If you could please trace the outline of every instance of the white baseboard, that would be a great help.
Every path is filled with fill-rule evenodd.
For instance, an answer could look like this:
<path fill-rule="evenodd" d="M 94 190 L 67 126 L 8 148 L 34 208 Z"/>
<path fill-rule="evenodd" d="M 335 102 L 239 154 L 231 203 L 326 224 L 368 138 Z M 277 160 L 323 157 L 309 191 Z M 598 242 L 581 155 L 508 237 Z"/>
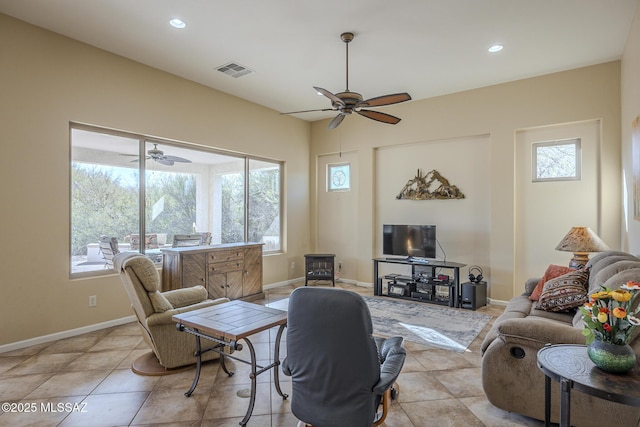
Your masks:
<path fill-rule="evenodd" d="M 286 281 L 278 282 L 266 285 L 263 285 L 263 290 L 266 290 L 284 286 L 296 284 L 304 281 L 304 277 L 299 277 L 301 278 L 290 279 Z M 359 282 L 355 280 L 351 279 L 338 278 L 336 281 L 338 283 L 345 283 L 364 287 L 373 288 L 373 285 L 371 283 L 363 282 Z"/>
<path fill-rule="evenodd" d="M 67 338 L 95 331 L 136 321 L 136 315 L 131 316 L 86 326 L 70 330 L 55 333 L 3 345 L 0 345 L 0 353 L 3 353 L 16 350 L 61 339 Z M 291 279 L 286 281 L 278 282 L 262 286 L 264 290 L 290 285 L 304 281 L 303 277 Z M 346 279 L 340 278 L 335 281 L 369 288 L 373 288 L 372 283 L 362 282 L 350 279 Z M 506 305 L 506 301 L 505 303 L 500 305 Z"/>
<path fill-rule="evenodd" d="M 117 326 L 136 321 L 136 315 L 132 315 L 127 317 L 122 318 L 69 330 L 29 339 L 0 346 L 0 353 L 3 353 L 45 343 L 75 336 L 115 326 Z"/>
<path fill-rule="evenodd" d="M 304 278 L 297 278 L 295 279 L 290 279 L 286 281 L 278 282 L 266 285 L 263 285 L 263 290 L 266 290 L 294 284 L 304 280 Z"/>
<path fill-rule="evenodd" d="M 493 305 L 502 306 L 506 306 L 508 303 L 508 301 L 499 300 L 490 298 L 487 298 L 488 303 Z"/>

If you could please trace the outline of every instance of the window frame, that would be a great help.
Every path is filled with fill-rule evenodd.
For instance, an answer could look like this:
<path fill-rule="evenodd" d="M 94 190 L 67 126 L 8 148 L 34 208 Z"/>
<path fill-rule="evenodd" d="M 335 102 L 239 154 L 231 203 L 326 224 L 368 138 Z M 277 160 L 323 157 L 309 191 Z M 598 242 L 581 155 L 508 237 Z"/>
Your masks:
<path fill-rule="evenodd" d="M 326 192 L 347 192 L 351 191 L 351 173 L 352 169 L 351 166 L 351 162 L 347 161 L 348 162 L 328 163 L 326 166 Z M 348 170 L 348 178 L 346 181 L 346 187 L 341 187 L 333 188 L 333 170 L 343 168 L 346 166 Z"/>
<path fill-rule="evenodd" d="M 570 138 L 567 139 L 537 142 L 532 143 L 532 182 L 536 183 L 539 182 L 574 181 L 579 181 L 583 178 L 581 177 L 582 169 L 582 159 L 581 138 Z M 573 145 L 575 148 L 575 157 L 574 161 L 575 171 L 575 175 L 571 176 L 538 177 L 538 148 L 557 146 L 561 146 L 562 145 Z"/>
<path fill-rule="evenodd" d="M 257 161 L 269 163 L 278 169 L 278 197 L 279 245 L 278 249 L 264 250 L 262 255 L 284 253 L 285 249 L 283 223 L 284 225 L 284 183 L 285 161 L 277 160 L 223 149 L 140 134 L 74 122 L 69 122 L 69 129 L 69 235 L 69 275 L 71 279 L 105 275 L 114 273 L 113 269 L 99 269 L 88 271 L 73 271 L 73 200 L 73 193 L 74 177 L 72 171 L 77 160 L 74 159 L 74 144 L 73 131 L 78 130 L 137 140 L 139 158 L 144 158 L 147 154 L 147 144 L 154 143 L 190 150 L 235 158 L 244 162 L 243 168 L 244 204 L 244 226 L 243 240 L 247 243 L 250 211 L 249 206 L 249 165 L 251 161 Z M 140 236 L 145 236 L 147 211 L 153 207 L 146 207 L 147 188 L 146 175 L 149 169 L 146 161 L 140 161 L 138 169 L 138 217 L 139 227 L 138 232 Z M 140 246 L 139 252 L 144 254 L 144 245 Z M 210 200 L 210 205 L 215 202 Z"/>

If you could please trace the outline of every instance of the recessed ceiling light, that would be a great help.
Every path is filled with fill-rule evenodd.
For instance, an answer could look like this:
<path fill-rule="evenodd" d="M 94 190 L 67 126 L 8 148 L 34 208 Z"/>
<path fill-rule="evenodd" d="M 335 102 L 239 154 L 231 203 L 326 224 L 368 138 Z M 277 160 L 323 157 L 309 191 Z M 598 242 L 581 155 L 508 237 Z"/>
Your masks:
<path fill-rule="evenodd" d="M 170 25 L 174 27 L 175 28 L 181 29 L 186 27 L 186 23 L 182 20 L 178 18 L 174 18 L 169 21 Z"/>
<path fill-rule="evenodd" d="M 488 48 L 488 51 L 491 53 L 495 53 L 500 51 L 503 49 L 503 45 L 497 44 L 495 44 Z"/>

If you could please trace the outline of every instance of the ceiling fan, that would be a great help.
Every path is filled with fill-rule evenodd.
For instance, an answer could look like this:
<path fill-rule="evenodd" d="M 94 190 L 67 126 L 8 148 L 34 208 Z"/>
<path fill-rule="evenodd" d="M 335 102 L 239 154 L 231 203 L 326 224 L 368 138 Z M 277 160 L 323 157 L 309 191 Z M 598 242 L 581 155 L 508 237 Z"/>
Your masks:
<path fill-rule="evenodd" d="M 187 159 L 180 157 L 168 155 L 164 155 L 164 152 L 157 148 L 157 144 L 154 143 L 154 148 L 147 151 L 146 159 L 151 159 L 158 163 L 169 166 L 173 166 L 175 162 L 187 163 L 191 163 L 191 161 Z M 137 159 L 131 161 L 136 162 L 139 160 Z"/>
<path fill-rule="evenodd" d="M 379 107 L 403 102 L 411 100 L 411 96 L 407 92 L 385 95 L 364 100 L 361 94 L 349 91 L 349 68 L 348 45 L 354 39 L 354 34 L 350 32 L 345 32 L 340 36 L 346 47 L 346 87 L 345 91 L 334 94 L 325 89 L 313 86 L 316 92 L 323 95 L 331 100 L 332 108 L 297 111 L 281 114 L 291 114 L 320 111 L 338 111 L 339 113 L 328 125 L 328 129 L 334 129 L 343 121 L 346 116 L 354 112 L 367 118 L 389 124 L 397 124 L 401 119 L 391 115 L 372 110 L 364 109 L 362 107 Z"/>

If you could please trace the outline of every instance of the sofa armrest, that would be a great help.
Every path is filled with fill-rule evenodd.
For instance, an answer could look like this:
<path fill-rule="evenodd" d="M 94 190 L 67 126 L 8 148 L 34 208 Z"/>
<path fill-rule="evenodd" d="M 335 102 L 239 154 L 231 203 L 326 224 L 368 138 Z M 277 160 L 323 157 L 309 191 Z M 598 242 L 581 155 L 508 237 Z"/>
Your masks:
<path fill-rule="evenodd" d="M 528 296 L 530 296 L 537 285 L 541 278 L 529 278 L 525 283 L 525 289 L 524 294 Z"/>
<path fill-rule="evenodd" d="M 148 328 L 165 325 L 175 325 L 175 323 L 172 319 L 172 316 L 181 313 L 176 309 L 172 309 L 164 312 L 159 312 L 153 313 L 145 319 L 146 327 Z"/>
<path fill-rule="evenodd" d="M 184 288 L 163 292 L 162 294 L 171 304 L 175 308 L 183 307 L 201 302 L 207 299 L 208 295 L 206 289 L 202 286 L 198 285 L 198 286 Z"/>
<path fill-rule="evenodd" d="M 188 306 L 177 308 L 175 310 L 176 314 L 183 313 L 199 309 L 208 307 L 219 304 L 225 303 L 231 301 L 227 298 L 219 298 L 214 300 L 206 299 L 200 303 L 194 304 Z"/>
<path fill-rule="evenodd" d="M 161 313 L 154 313 L 147 317 L 146 324 L 148 327 L 165 325 L 166 324 L 175 326 L 176 322 L 171 317 L 175 315 L 199 309 L 222 303 L 229 302 L 229 298 L 220 298 L 215 300 L 210 300 L 206 299 L 202 302 L 183 307 L 171 309 Z"/>
<path fill-rule="evenodd" d="M 581 329 L 566 325 L 561 324 L 553 320 L 542 318 L 529 318 L 511 319 L 505 320 L 498 325 L 498 338 L 506 343 L 511 343 L 541 347 L 547 344 L 585 344 L 585 337 L 581 334 Z"/>

